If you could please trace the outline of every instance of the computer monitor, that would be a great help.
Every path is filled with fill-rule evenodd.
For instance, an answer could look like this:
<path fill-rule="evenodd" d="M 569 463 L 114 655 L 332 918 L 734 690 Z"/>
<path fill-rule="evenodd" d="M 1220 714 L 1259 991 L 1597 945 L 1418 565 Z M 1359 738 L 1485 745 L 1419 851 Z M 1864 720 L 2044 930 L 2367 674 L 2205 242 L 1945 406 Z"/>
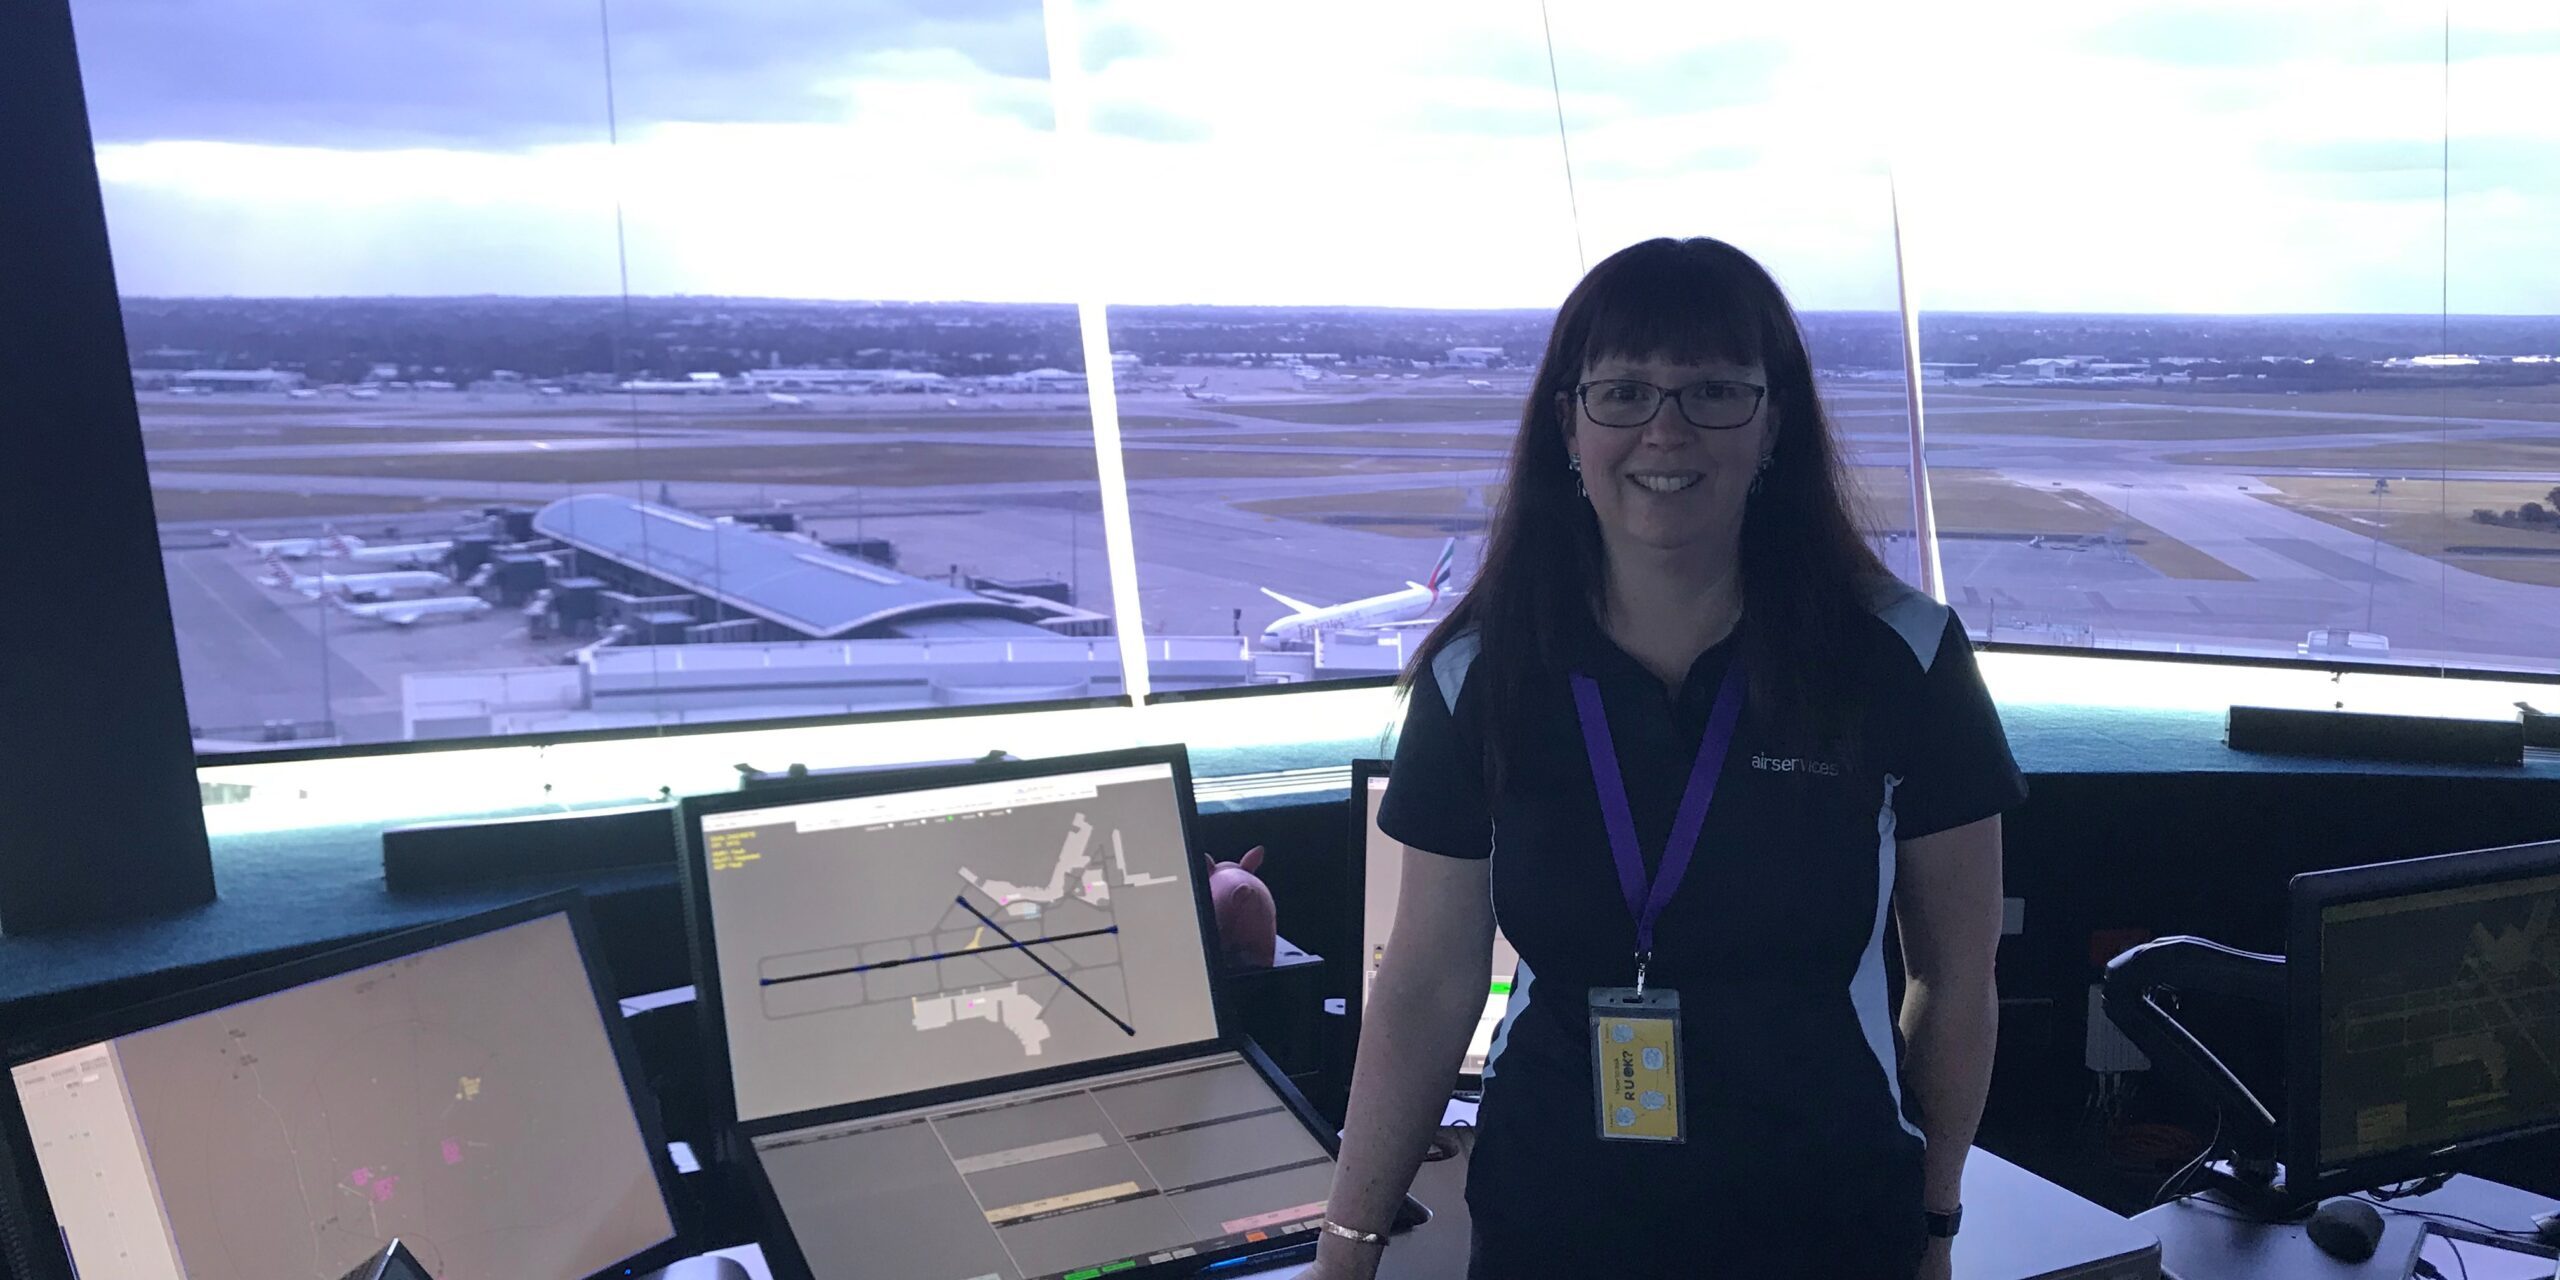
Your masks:
<path fill-rule="evenodd" d="M 270 1280 L 282 1276 L 338 1277 L 399 1241 L 438 1280 L 598 1277 L 661 1265 L 682 1254 L 671 1205 L 673 1171 L 595 955 L 580 901 L 561 895 L 360 945 L 213 986 L 9 1048 L 12 1088 L 5 1115 L 23 1194 L 19 1240 L 59 1240 L 60 1248 L 28 1250 L 34 1280 Z"/>
<path fill-rule="evenodd" d="M 1380 831 L 1375 820 L 1389 783 L 1390 763 L 1382 760 L 1361 760 L 1354 763 L 1354 853 L 1362 870 L 1362 969 L 1358 994 L 1364 1006 L 1386 952 L 1400 894 L 1403 846 Z M 1517 974 L 1519 960 L 1515 951 L 1497 928 L 1494 938 L 1487 999 L 1461 1063 L 1461 1083 L 1480 1083 Z"/>
<path fill-rule="evenodd" d="M 1216 1041 L 1224 1030 L 1210 977 L 1205 868 L 1189 853 L 1190 793 L 1184 757 L 1172 748 L 1046 761 L 863 776 L 686 800 L 687 880 L 702 1004 L 726 1063 L 715 1062 L 714 1092 L 740 1123 L 816 1113 Z"/>
<path fill-rule="evenodd" d="M 715 1046 L 715 1096 L 735 1110 L 721 1127 L 767 1219 L 765 1254 L 783 1280 L 1028 1280 L 1188 1272 L 1311 1242 L 1333 1179 L 1333 1136 L 1274 1066 L 1228 1023 L 1212 980 L 1213 929 L 1202 862 L 1190 852 L 1191 792 L 1183 750 L 1167 748 L 855 777 L 686 800 L 680 810 L 698 986 Z"/>
<path fill-rule="evenodd" d="M 2445 1169 L 2462 1154 L 2492 1144 L 2529 1139 L 2560 1143 L 2560 841 L 2301 875 L 2291 884 L 2286 972 L 2290 1005 L 2284 1153 L 2288 1194 L 2314 1197 L 2365 1188 Z"/>

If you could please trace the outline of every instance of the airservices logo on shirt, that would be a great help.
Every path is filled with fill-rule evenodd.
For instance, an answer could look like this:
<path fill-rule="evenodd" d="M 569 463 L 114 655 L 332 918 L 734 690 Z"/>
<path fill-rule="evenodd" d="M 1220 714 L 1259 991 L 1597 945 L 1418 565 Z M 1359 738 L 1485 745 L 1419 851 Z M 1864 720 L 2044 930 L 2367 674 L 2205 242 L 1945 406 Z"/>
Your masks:
<path fill-rule="evenodd" d="M 1756 770 L 1780 773 L 1799 773 L 1825 777 L 1838 777 L 1842 771 L 1837 763 L 1798 757 L 1776 757 L 1764 755 L 1753 755 L 1750 766 Z"/>

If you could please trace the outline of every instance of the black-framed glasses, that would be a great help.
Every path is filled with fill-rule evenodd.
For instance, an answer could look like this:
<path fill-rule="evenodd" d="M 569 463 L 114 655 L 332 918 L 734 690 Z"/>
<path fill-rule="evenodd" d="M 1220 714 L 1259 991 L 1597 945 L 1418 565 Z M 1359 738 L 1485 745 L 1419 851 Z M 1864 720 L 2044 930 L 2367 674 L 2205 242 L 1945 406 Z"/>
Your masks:
<path fill-rule="evenodd" d="M 1748 382 L 1717 379 L 1704 380 L 1676 388 L 1668 388 L 1633 379 L 1609 379 L 1584 382 L 1573 387 L 1572 394 L 1595 424 L 1616 428 L 1638 428 L 1653 421 L 1666 399 L 1677 400 L 1681 417 L 1694 427 L 1712 430 L 1730 430 L 1745 426 L 1754 418 L 1767 389 Z"/>

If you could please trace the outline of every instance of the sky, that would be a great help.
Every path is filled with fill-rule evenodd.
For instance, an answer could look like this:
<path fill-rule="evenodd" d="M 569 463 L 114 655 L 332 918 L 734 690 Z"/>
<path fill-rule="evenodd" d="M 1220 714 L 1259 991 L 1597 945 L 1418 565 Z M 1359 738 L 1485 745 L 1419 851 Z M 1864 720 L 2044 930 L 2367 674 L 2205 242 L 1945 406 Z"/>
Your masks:
<path fill-rule="evenodd" d="M 451 0 L 432 5 L 314 5 L 305 0 L 72 0 L 121 289 L 135 295 L 715 294 L 821 298 L 1463 307 L 1554 306 L 1589 261 L 1652 234 L 1716 234 L 1762 257 L 1806 309 L 1888 309 L 1896 303 L 1895 197 L 1914 301 L 1940 309 L 2068 312 L 2551 313 L 2560 298 L 2560 4 L 2523 0 L 2200 0 L 2196 3 L 1811 0 L 1780 6 L 1713 0 L 1421 0 L 764 0 L 751 10 L 690 0 Z"/>

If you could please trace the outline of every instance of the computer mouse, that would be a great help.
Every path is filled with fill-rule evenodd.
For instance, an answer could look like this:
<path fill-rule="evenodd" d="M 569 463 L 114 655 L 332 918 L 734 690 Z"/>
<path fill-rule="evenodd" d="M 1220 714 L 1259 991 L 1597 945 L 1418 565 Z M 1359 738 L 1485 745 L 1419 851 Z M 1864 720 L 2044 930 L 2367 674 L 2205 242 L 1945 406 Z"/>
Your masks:
<path fill-rule="evenodd" d="M 2381 1214 L 2371 1204 L 2349 1197 L 2338 1197 L 2322 1202 L 2306 1224 L 2306 1232 L 2313 1243 L 2329 1256 L 2344 1261 L 2361 1263 L 2370 1259 L 2375 1253 L 2383 1233 Z"/>
<path fill-rule="evenodd" d="M 751 1280 L 750 1273 L 742 1264 L 730 1258 L 707 1254 L 681 1260 L 671 1265 L 646 1280 Z"/>

